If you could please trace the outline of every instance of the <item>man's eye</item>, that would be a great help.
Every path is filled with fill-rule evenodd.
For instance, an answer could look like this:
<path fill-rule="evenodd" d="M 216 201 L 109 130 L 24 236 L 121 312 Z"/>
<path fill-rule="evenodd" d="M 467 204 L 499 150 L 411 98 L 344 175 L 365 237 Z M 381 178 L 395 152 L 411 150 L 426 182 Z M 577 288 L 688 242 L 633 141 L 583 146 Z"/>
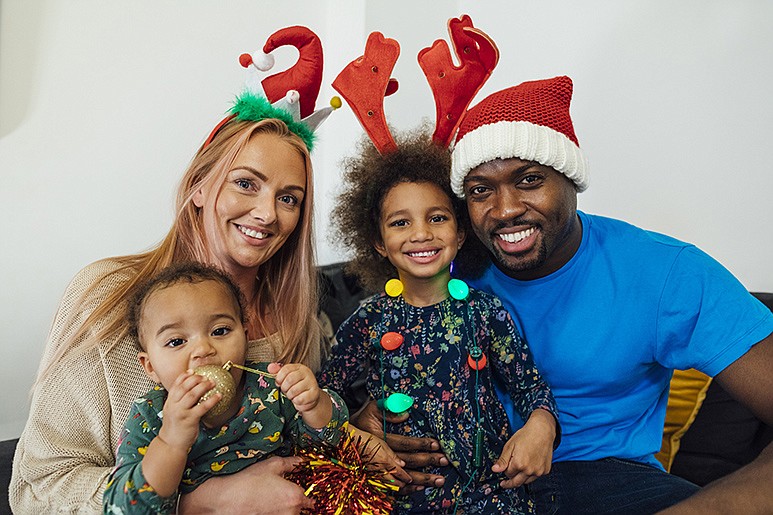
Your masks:
<path fill-rule="evenodd" d="M 474 186 L 469 189 L 468 194 L 469 195 L 480 195 L 484 194 L 487 190 L 487 188 L 483 186 Z"/>
<path fill-rule="evenodd" d="M 171 347 L 177 347 L 185 343 L 185 340 L 181 338 L 174 338 L 167 341 L 166 346 Z"/>

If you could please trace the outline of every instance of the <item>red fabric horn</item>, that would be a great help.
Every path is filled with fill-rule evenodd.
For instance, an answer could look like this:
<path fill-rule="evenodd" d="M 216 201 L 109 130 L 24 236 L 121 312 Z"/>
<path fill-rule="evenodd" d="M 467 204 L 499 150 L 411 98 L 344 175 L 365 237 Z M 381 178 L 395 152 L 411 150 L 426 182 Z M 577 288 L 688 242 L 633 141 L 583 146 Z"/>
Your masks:
<path fill-rule="evenodd" d="M 380 32 L 374 32 L 369 35 L 366 45 L 364 55 L 349 63 L 337 76 L 332 85 L 348 103 L 376 148 L 383 155 L 395 151 L 397 146 L 386 122 L 383 104 L 384 97 L 395 92 L 398 87 L 397 80 L 389 79 L 400 52 L 398 41 L 383 36 Z"/>
<path fill-rule="evenodd" d="M 432 141 L 445 148 L 449 145 L 465 111 L 479 90 L 490 76 L 499 60 L 499 52 L 493 40 L 483 32 L 475 28 L 470 17 L 466 14 L 458 18 L 451 18 L 448 22 L 449 35 L 460 64 L 457 68 L 453 63 L 448 45 L 444 40 L 436 40 L 431 47 L 422 49 L 418 55 L 418 60 L 432 90 L 436 106 L 436 124 Z"/>

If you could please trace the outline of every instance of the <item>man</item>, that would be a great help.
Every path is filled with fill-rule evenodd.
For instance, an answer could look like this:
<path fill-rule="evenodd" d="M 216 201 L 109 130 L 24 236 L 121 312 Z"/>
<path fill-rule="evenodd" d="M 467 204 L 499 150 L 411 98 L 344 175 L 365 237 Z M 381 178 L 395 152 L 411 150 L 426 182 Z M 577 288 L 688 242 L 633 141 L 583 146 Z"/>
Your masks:
<path fill-rule="evenodd" d="M 482 248 L 465 250 L 456 270 L 470 285 L 497 295 L 504 301 L 532 350 L 538 367 L 553 389 L 558 405 L 563 435 L 549 476 L 527 479 L 539 513 L 601 513 L 605 512 L 652 513 L 693 495 L 697 487 L 665 472 L 653 456 L 660 448 L 669 383 L 673 369 L 696 368 L 708 374 L 767 423 L 773 422 L 773 316 L 721 265 L 694 246 L 614 220 L 577 211 L 577 194 L 588 187 L 588 166 L 576 138 L 569 112 L 573 84 L 567 76 L 529 82 L 494 93 L 469 110 L 461 123 L 453 152 L 452 184 L 457 194 L 466 199 L 470 222 Z"/>

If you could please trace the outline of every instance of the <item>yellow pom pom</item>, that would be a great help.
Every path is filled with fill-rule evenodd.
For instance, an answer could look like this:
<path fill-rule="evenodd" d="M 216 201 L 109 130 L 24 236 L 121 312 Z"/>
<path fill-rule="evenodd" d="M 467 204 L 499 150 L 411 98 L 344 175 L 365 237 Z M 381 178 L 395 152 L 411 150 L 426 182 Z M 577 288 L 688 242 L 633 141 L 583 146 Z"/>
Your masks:
<path fill-rule="evenodd" d="M 403 291 L 403 286 L 402 282 L 398 279 L 390 279 L 385 286 L 385 290 L 388 295 L 392 297 L 396 297 L 400 295 Z"/>
<path fill-rule="evenodd" d="M 330 104 L 333 109 L 337 109 L 341 107 L 342 106 L 342 102 L 340 97 L 338 96 L 333 96 L 330 101 Z"/>

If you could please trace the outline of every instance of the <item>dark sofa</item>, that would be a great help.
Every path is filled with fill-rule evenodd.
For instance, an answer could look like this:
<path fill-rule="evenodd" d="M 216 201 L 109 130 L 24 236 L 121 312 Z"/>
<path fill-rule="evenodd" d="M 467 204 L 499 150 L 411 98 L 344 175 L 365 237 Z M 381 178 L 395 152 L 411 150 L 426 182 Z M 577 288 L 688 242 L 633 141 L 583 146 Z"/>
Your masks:
<path fill-rule="evenodd" d="M 766 445 L 773 441 L 773 429 L 758 419 L 748 410 L 730 397 L 716 382 L 712 382 L 702 405 L 692 425 L 682 438 L 670 472 L 702 486 L 731 472 L 752 461 Z M 360 300 L 368 294 L 359 287 L 356 280 L 343 272 L 342 263 L 319 267 L 322 296 L 321 309 L 330 320 L 333 331 L 350 314 L 355 310 Z M 0 441 L 0 487 L 5 494 L 0 502 L 0 514 L 10 513 L 7 496 L 13 456 L 17 440 Z M 752 293 L 758 298 L 773 311 L 773 293 Z"/>

